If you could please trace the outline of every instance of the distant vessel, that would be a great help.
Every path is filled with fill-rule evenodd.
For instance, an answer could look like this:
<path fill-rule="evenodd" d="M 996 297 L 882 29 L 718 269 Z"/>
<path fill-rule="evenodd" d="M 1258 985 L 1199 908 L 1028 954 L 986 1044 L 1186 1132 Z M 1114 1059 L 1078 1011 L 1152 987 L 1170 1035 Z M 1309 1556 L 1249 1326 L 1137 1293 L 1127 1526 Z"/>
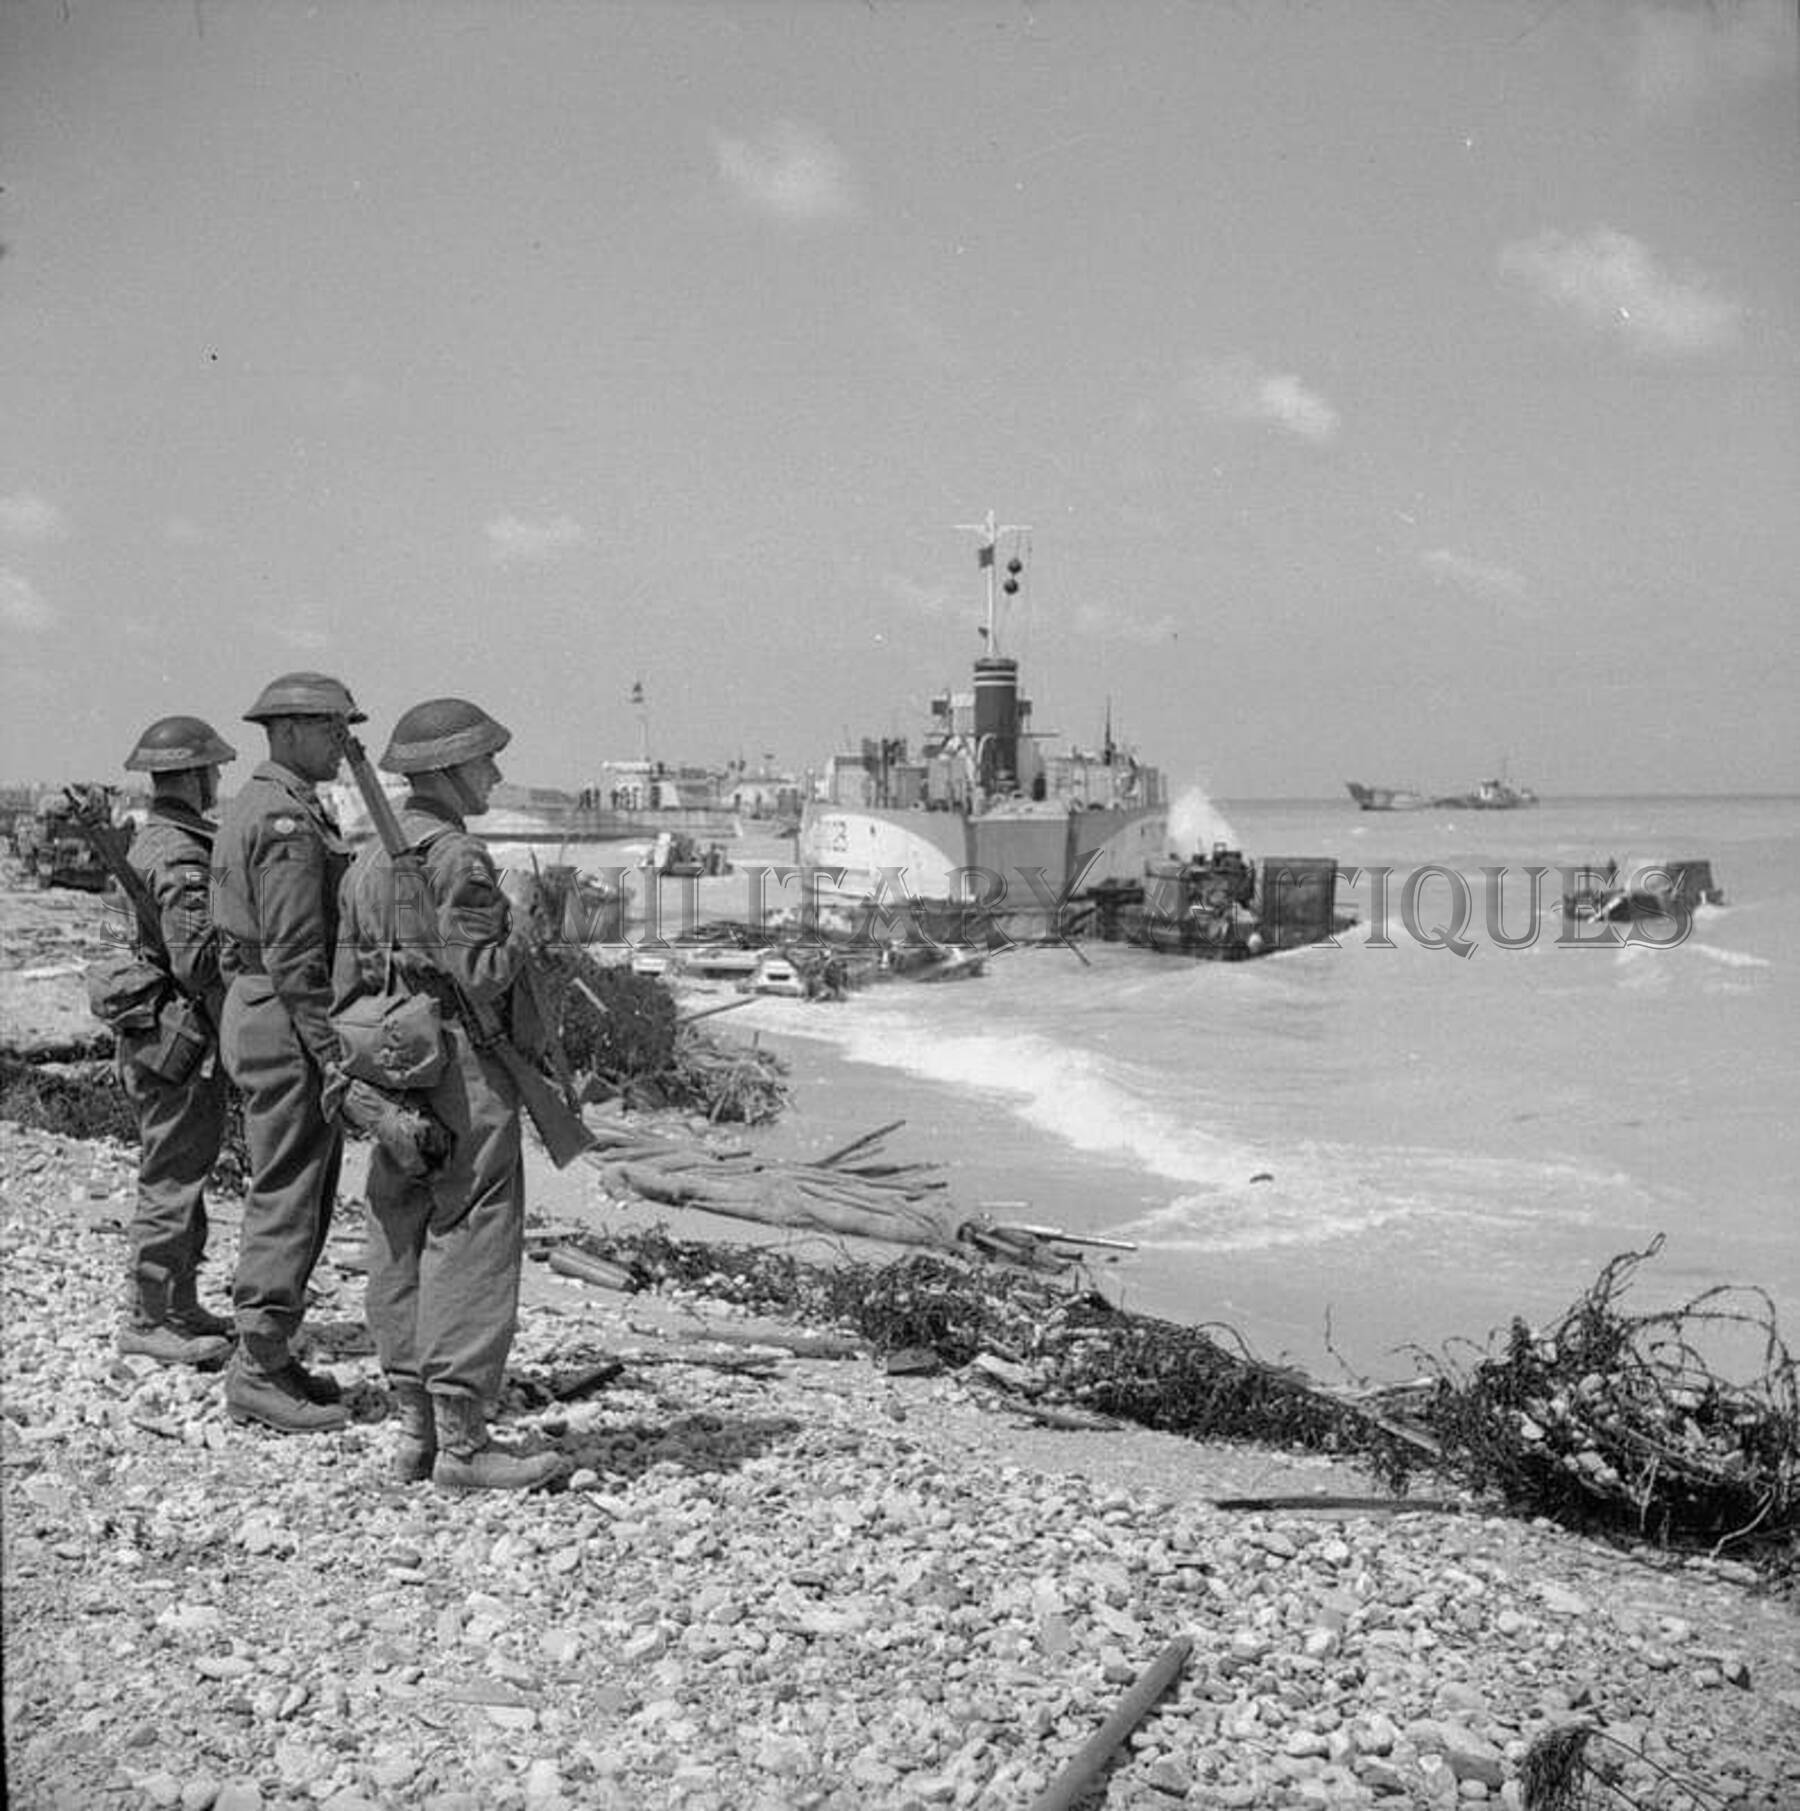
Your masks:
<path fill-rule="evenodd" d="M 1465 810 L 1509 810 L 1538 804 L 1537 794 L 1529 789 L 1515 786 L 1503 778 L 1490 778 L 1478 782 L 1472 789 L 1462 793 L 1440 797 L 1433 801 L 1436 806 Z"/>
<path fill-rule="evenodd" d="M 1138 880 L 1167 847 L 1168 814 L 1164 775 L 1113 740 L 1110 713 L 1101 747 L 1051 752 L 1030 726 L 1031 702 L 1020 693 L 1018 661 L 1001 650 L 997 592 L 1016 597 L 1023 568 L 1023 529 L 997 526 L 991 511 L 983 524 L 965 525 L 981 537 L 976 560 L 988 583 L 982 653 L 974 660 L 972 692 L 942 694 L 930 702 L 931 721 L 915 751 L 905 739 L 865 739 L 859 754 L 836 756 L 828 769 L 825 795 L 805 802 L 797 839 L 797 859 L 823 898 L 886 902 L 934 936 L 947 925 L 950 941 L 971 941 L 973 920 L 986 933 L 1027 939 L 1056 929 L 1072 893 L 1108 880 Z M 1013 536 L 1013 550 L 1000 577 L 1000 537 Z"/>
<path fill-rule="evenodd" d="M 1366 785 L 1354 780 L 1345 783 L 1360 809 L 1367 811 L 1406 811 L 1433 808 L 1447 808 L 1465 810 L 1506 810 L 1535 805 L 1539 802 L 1536 793 L 1529 789 L 1515 786 L 1503 778 L 1488 778 L 1480 781 L 1464 792 L 1430 797 L 1413 789 Z"/>
<path fill-rule="evenodd" d="M 1410 789 L 1363 785 L 1355 780 L 1345 784 L 1362 811 L 1400 811 L 1422 809 L 1433 803 L 1428 797 Z"/>

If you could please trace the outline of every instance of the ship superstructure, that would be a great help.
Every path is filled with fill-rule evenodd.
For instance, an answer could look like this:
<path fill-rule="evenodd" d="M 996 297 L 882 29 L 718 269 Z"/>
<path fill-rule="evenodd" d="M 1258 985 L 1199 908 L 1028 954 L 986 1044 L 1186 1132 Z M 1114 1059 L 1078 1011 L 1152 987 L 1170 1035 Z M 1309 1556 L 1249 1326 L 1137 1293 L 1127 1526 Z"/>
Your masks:
<path fill-rule="evenodd" d="M 981 907 L 1011 936 L 1052 932 L 1059 910 L 1074 894 L 1104 880 L 1134 880 L 1167 851 L 1167 797 L 1163 775 L 1113 740 L 1110 717 L 1099 748 L 1052 750 L 1031 725 L 1032 704 L 1020 689 L 1018 661 L 1001 647 L 1002 601 L 1017 596 L 1024 567 L 1023 529 L 996 527 L 991 511 L 978 533 L 978 566 L 987 579 L 987 611 L 969 690 L 947 690 L 931 700 L 929 721 L 915 748 L 907 738 L 876 738 L 830 761 L 820 795 L 804 806 L 798 857 L 824 895 L 924 906 Z M 1011 554 L 1002 562 L 1002 541 L 1009 536 Z"/>

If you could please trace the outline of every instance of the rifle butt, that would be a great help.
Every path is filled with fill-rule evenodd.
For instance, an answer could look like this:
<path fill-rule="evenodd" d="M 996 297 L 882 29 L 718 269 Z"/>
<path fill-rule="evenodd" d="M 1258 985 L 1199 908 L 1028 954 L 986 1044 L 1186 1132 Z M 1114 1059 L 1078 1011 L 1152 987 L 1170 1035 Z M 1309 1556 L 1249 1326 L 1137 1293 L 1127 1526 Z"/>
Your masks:
<path fill-rule="evenodd" d="M 541 1074 L 517 1050 L 503 1044 L 495 1047 L 519 1091 L 521 1102 L 554 1166 L 560 1171 L 593 1146 L 595 1140 L 585 1124 Z"/>

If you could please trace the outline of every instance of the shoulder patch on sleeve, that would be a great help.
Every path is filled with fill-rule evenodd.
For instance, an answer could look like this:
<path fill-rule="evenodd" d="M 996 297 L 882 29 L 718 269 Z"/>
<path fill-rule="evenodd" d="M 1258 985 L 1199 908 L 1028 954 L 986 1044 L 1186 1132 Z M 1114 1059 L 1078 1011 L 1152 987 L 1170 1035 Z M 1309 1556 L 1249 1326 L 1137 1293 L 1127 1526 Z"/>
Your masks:
<path fill-rule="evenodd" d="M 280 835 L 291 835 L 299 829 L 299 822 L 293 815 L 283 814 L 277 816 L 271 820 L 271 828 L 274 833 Z"/>

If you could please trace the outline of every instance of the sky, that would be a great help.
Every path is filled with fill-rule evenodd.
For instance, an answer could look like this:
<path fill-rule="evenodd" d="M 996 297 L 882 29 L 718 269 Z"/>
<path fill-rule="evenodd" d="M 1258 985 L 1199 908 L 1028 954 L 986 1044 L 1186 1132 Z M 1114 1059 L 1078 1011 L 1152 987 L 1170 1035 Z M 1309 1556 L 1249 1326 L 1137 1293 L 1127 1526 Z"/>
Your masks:
<path fill-rule="evenodd" d="M 350 684 L 378 747 L 400 711 L 430 696 L 471 696 L 512 727 L 508 779 L 573 788 L 612 758 L 809 767 L 862 737 L 916 734 L 934 693 L 967 686 L 987 606 L 973 525 L 993 511 L 1024 571 L 996 626 L 1053 748 L 1115 735 L 1170 776 L 1225 798 L 1340 796 L 1344 779 L 1448 789 L 1500 770 L 1546 795 L 1800 791 L 1800 81 L 1790 0 L 1132 0 L 1034 5 L 963 0 L 360 1 L 0 0 L 0 779 L 113 778 L 142 726 L 165 713 L 207 716 L 241 751 L 228 790 L 265 751 L 242 713 L 275 674 L 317 668 Z"/>

